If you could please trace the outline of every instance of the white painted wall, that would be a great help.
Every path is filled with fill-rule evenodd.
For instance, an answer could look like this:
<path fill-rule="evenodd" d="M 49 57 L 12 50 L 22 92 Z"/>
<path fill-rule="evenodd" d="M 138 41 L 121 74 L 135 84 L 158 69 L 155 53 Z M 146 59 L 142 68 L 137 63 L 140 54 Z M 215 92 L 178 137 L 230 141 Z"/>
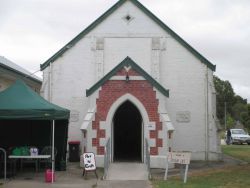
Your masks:
<path fill-rule="evenodd" d="M 164 86 L 170 90 L 170 96 L 167 102 L 167 106 L 168 112 L 175 127 L 173 149 L 179 151 L 194 151 L 199 154 L 199 158 L 202 157 L 200 154 L 204 154 L 205 142 L 205 96 L 206 98 L 205 89 L 205 74 L 206 66 L 203 64 L 172 38 L 168 38 L 167 43 L 167 50 L 162 53 L 162 58 L 163 60 L 161 66 L 161 82 Z M 177 113 L 185 111 L 190 112 L 190 122 L 177 122 Z"/>
<path fill-rule="evenodd" d="M 117 11 L 116 11 L 95 28 L 87 35 L 89 36 L 93 36 L 91 35 L 100 36 L 104 36 L 115 37 L 124 36 L 128 37 L 135 36 L 147 37 L 164 36 L 169 36 L 165 31 L 156 24 L 153 20 L 149 19 L 148 18 L 144 13 L 135 6 L 131 2 L 127 1 L 123 6 L 119 7 Z M 126 22 L 123 18 L 128 14 L 133 17 L 132 21 L 128 22 Z"/>
<path fill-rule="evenodd" d="M 128 56 L 132 59 L 141 67 L 147 72 L 150 73 L 151 55 L 151 47 L 152 39 L 150 38 L 130 38 L 124 37 L 126 38 L 105 38 L 105 46 L 104 61 L 105 63 L 104 74 L 106 74 L 110 71 L 118 64 Z"/>
<path fill-rule="evenodd" d="M 46 99 L 50 100 L 54 103 L 69 109 L 74 112 L 74 115 L 79 117 L 77 121 L 70 121 L 69 130 L 69 140 L 82 140 L 80 126 L 86 113 L 88 109 L 89 103 L 88 99 L 85 97 L 86 89 L 90 87 L 94 84 L 95 72 L 94 62 L 94 57 L 91 50 L 91 39 L 87 37 L 83 39 L 65 53 L 53 63 L 51 65 L 51 80 L 52 83 L 51 100 L 49 96 L 50 78 L 50 67 L 47 67 L 44 71 L 43 92 Z"/>
<path fill-rule="evenodd" d="M 160 42 L 160 46 L 158 53 L 153 53 L 160 56 L 157 62 L 159 65 L 159 82 L 166 88 L 170 90 L 170 97 L 167 99 L 161 99 L 165 106 L 175 128 L 173 145 L 175 150 L 189 150 L 195 152 L 193 159 L 205 159 L 205 146 L 207 141 L 205 140 L 206 120 L 207 114 L 209 118 L 209 148 L 216 153 L 220 148 L 216 145 L 217 141 L 217 134 L 212 111 L 212 97 L 211 93 L 213 88 L 212 79 L 212 72 L 186 49 L 136 7 L 128 1 L 126 3 L 95 28 L 75 45 L 68 50 L 59 58 L 51 64 L 52 76 L 52 102 L 72 110 L 76 115 L 79 111 L 79 119 L 76 121 L 71 121 L 69 128 L 69 140 L 82 140 L 80 126 L 87 111 L 90 106 L 90 100 L 85 97 L 85 91 L 91 87 L 96 81 L 96 62 L 103 63 L 103 69 L 101 73 L 104 75 L 110 71 L 114 66 L 118 64 L 127 56 L 129 56 L 148 73 L 152 74 L 152 42 L 153 38 L 159 38 Z M 46 98 L 49 99 L 49 66 L 44 71 L 43 93 Z M 175 115 L 179 112 L 190 112 L 190 122 L 178 122 Z M 103 38 L 103 52 L 97 54 L 96 42 L 98 38 Z M 122 18 L 128 14 L 134 18 L 128 23 Z M 208 73 L 208 88 L 207 85 L 207 71 Z"/>

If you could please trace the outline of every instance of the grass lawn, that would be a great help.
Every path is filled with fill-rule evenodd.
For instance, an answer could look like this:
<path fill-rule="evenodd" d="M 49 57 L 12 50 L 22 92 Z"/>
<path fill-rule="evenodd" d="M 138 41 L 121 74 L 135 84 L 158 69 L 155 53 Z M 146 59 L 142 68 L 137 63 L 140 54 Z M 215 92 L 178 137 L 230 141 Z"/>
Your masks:
<path fill-rule="evenodd" d="M 243 188 L 250 187 L 250 180 L 249 176 L 250 172 L 250 164 L 246 164 L 248 165 L 233 166 L 222 168 L 221 169 L 205 170 L 201 172 L 196 172 L 188 175 L 187 183 L 185 185 L 179 177 L 173 177 L 168 179 L 167 181 L 157 180 L 152 181 L 155 188 Z M 250 163 L 250 146 L 246 145 L 226 145 L 222 147 L 223 153 Z"/>
<path fill-rule="evenodd" d="M 250 145 L 224 145 L 220 148 L 222 148 L 222 152 L 225 154 L 232 156 L 232 157 L 240 159 L 245 161 L 249 163 L 250 163 Z"/>
<path fill-rule="evenodd" d="M 243 166 L 239 166 L 223 168 L 224 169 L 206 170 L 208 171 L 194 173 L 188 177 L 187 182 L 185 185 L 182 180 L 178 177 L 173 177 L 171 178 L 167 181 L 153 181 L 153 184 L 155 188 L 242 188 L 240 187 L 245 188 L 250 186 L 250 180 L 249 175 L 250 169 L 250 165 L 247 165 Z"/>

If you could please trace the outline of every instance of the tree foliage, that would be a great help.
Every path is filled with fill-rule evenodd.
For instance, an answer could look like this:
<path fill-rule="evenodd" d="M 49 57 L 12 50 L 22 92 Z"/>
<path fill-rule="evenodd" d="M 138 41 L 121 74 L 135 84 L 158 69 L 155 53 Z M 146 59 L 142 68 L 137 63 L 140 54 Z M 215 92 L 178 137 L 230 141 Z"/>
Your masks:
<path fill-rule="evenodd" d="M 233 127 L 233 125 L 236 121 L 240 121 L 244 126 L 250 130 L 250 104 L 247 104 L 247 100 L 238 95 L 235 95 L 235 93 L 229 81 L 224 81 L 219 78 L 216 76 L 214 76 L 214 84 L 217 95 L 216 99 L 217 101 L 216 108 L 217 106 L 217 116 L 220 121 L 221 124 L 225 124 L 225 111 L 226 109 L 227 116 L 227 120 L 226 122 L 228 127 Z"/>
<path fill-rule="evenodd" d="M 233 107 L 232 113 L 234 114 L 232 114 L 235 119 L 236 120 L 240 120 L 241 118 L 241 113 L 246 112 L 247 114 L 247 105 L 239 102 L 238 102 L 234 104 Z"/>
<path fill-rule="evenodd" d="M 229 113 L 227 116 L 227 122 L 226 122 L 227 124 L 227 128 L 233 128 L 234 124 L 235 126 L 235 121 L 231 115 Z"/>

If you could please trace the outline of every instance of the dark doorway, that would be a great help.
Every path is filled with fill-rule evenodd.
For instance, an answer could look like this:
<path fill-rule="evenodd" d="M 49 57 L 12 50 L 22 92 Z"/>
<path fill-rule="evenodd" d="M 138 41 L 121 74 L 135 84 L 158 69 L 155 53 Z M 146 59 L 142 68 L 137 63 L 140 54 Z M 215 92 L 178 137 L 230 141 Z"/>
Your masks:
<path fill-rule="evenodd" d="M 136 107 L 135 105 L 128 101 L 126 101 L 118 108 L 114 116 L 113 122 L 114 138 L 114 161 L 142 161 L 141 157 L 142 143 L 142 120 L 141 115 L 139 111 Z"/>

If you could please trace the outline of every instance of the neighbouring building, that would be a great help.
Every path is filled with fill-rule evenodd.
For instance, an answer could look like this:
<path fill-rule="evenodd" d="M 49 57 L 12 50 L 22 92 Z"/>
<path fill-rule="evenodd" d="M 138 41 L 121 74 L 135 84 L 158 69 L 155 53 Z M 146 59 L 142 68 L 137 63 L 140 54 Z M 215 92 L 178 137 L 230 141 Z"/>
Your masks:
<path fill-rule="evenodd" d="M 17 80 L 21 80 L 25 82 L 28 85 L 35 91 L 39 93 L 42 83 L 42 79 L 34 75 L 32 75 L 32 73 L 28 71 L 16 64 L 6 58 L 2 56 L 0 56 L 0 92 L 4 90 L 14 83 Z"/>
<path fill-rule="evenodd" d="M 81 154 L 85 151 L 96 153 L 97 166 L 102 166 L 103 162 L 106 142 L 110 139 L 111 147 L 110 153 L 112 161 L 134 161 L 145 162 L 146 140 L 149 144 L 151 167 L 164 167 L 167 151 L 192 151 L 192 160 L 218 160 L 220 156 L 220 145 L 216 123 L 216 117 L 215 92 L 213 82 L 213 73 L 216 67 L 141 4 L 136 0 L 120 0 L 89 26 L 40 66 L 44 76 L 41 94 L 47 99 L 54 103 L 67 108 L 71 110 L 68 141 L 81 141 Z"/>

